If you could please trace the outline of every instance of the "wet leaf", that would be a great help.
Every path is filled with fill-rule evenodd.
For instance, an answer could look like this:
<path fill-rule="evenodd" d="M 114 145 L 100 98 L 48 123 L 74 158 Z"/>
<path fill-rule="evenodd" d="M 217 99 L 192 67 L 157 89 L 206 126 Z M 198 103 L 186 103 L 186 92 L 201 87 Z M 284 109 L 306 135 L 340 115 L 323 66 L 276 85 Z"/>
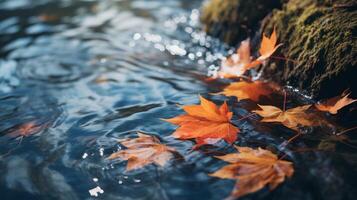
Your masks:
<path fill-rule="evenodd" d="M 59 16 L 52 14 L 45 13 L 40 15 L 39 14 L 39 19 L 45 22 L 50 22 L 55 21 L 60 19 L 60 16 Z"/>
<path fill-rule="evenodd" d="M 236 179 L 237 181 L 231 194 L 229 199 L 234 199 L 245 195 L 251 193 L 255 192 L 263 188 L 267 185 L 269 185 L 270 190 L 273 190 L 285 180 L 285 177 L 291 177 L 294 172 L 293 164 L 290 162 L 282 160 L 279 160 L 277 156 L 271 152 L 260 148 L 254 149 L 247 147 L 236 147 L 239 153 L 234 153 L 216 157 L 231 164 L 225 166 L 212 174 L 209 175 L 224 179 Z"/>
<path fill-rule="evenodd" d="M 222 63 L 220 71 L 218 71 L 217 77 L 222 78 L 232 78 L 241 76 L 248 70 L 247 65 L 251 62 L 250 47 L 250 40 L 248 39 L 244 41 L 243 41 L 240 46 L 237 50 L 236 54 L 234 54 L 227 58 L 226 60 L 222 61 Z"/>
<path fill-rule="evenodd" d="M 258 65 L 263 63 L 263 61 L 264 61 L 271 57 L 272 55 L 282 44 L 275 45 L 277 44 L 277 39 L 275 27 L 274 29 L 269 39 L 266 35 L 263 35 L 263 36 L 261 44 L 259 51 L 260 55 L 256 60 L 248 64 L 247 64 L 246 68 L 252 68 Z"/>
<path fill-rule="evenodd" d="M 19 128 L 15 130 L 10 133 L 9 134 L 10 137 L 26 137 L 35 134 L 39 132 L 45 128 L 46 128 L 46 124 L 42 126 L 38 125 L 34 122 L 30 122 L 22 124 Z"/>
<path fill-rule="evenodd" d="M 233 96 L 237 97 L 238 100 L 249 99 L 253 100 L 254 101 L 259 101 L 260 96 L 268 96 L 275 91 L 274 90 L 273 88 L 270 84 L 259 81 L 251 82 L 247 82 L 241 81 L 243 82 L 236 82 L 232 83 L 228 86 L 221 92 L 218 94 L 222 94 L 226 96 Z"/>
<path fill-rule="evenodd" d="M 332 114 L 337 114 L 337 113 L 340 109 L 357 101 L 357 99 L 352 99 L 348 97 L 350 94 L 343 95 L 342 93 L 342 95 L 326 100 L 319 103 L 315 104 L 315 106 L 318 110 L 328 112 Z"/>
<path fill-rule="evenodd" d="M 173 134 L 174 138 L 185 139 L 196 139 L 197 144 L 196 148 L 202 145 L 207 144 L 212 144 L 216 142 L 220 139 L 222 139 L 231 144 L 237 139 L 238 128 L 231 124 L 230 120 L 231 120 L 233 113 L 229 111 L 228 106 L 226 102 L 219 107 L 212 102 L 200 96 L 201 104 L 199 105 L 191 105 L 183 106 L 183 110 L 188 114 L 183 115 L 170 119 L 165 120 L 171 123 L 180 126 Z"/>
<path fill-rule="evenodd" d="M 174 157 L 177 152 L 174 148 L 172 148 L 160 143 L 160 142 L 156 137 L 144 134 L 145 133 L 138 133 L 138 138 L 122 140 L 120 142 L 123 146 L 127 148 L 127 149 L 119 151 L 110 155 L 107 159 L 117 159 L 117 158 L 128 161 L 126 169 L 128 171 L 138 169 L 150 164 L 155 164 L 159 166 L 164 167 L 167 162 Z"/>
<path fill-rule="evenodd" d="M 262 122 L 276 122 L 281 123 L 285 126 L 296 131 L 298 131 L 299 126 L 315 126 L 319 123 L 316 121 L 314 116 L 306 112 L 311 106 L 312 105 L 308 105 L 297 107 L 284 111 L 274 106 L 267 106 L 257 105 L 263 110 L 256 110 L 252 112 L 256 113 L 262 117 L 263 117 Z"/>

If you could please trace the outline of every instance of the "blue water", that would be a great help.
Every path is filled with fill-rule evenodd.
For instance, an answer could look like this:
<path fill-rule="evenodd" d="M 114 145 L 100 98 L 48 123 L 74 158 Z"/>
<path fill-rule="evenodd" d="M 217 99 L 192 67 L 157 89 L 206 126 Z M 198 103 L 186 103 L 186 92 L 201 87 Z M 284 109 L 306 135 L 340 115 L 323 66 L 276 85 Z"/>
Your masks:
<path fill-rule="evenodd" d="M 217 179 L 207 175 L 225 164 L 211 156 L 234 150 L 222 142 L 216 147 L 204 147 L 202 151 L 191 151 L 193 141 L 180 141 L 169 137 L 176 127 L 159 120 L 181 114 L 182 110 L 176 105 L 197 104 L 200 93 L 220 104 L 226 99 L 222 96 L 210 96 L 209 93 L 219 91 L 223 85 L 205 82 L 208 71 L 214 71 L 221 58 L 233 49 L 206 35 L 200 30 L 199 17 L 200 0 L 40 0 L 1 0 L 0 5 L 0 194 L 0 199 L 64 199 L 191 199 L 222 199 L 228 196 L 234 185 L 234 181 Z M 283 149 L 279 148 L 284 141 L 293 136 L 292 132 L 280 126 L 261 124 L 256 117 L 250 120 L 234 121 L 243 130 L 236 144 L 244 146 L 259 146 L 279 151 L 280 154 L 287 154 L 286 159 L 293 161 L 297 173 L 271 193 L 266 189 L 244 198 L 248 199 L 342 199 L 352 199 L 356 198 L 357 156 L 355 149 L 333 140 L 328 136 L 309 135 Z M 164 143 L 177 149 L 185 159 L 172 162 L 163 169 L 152 165 L 129 173 L 125 172 L 126 161 L 109 161 L 104 159 L 121 148 L 116 139 L 135 137 L 137 131 L 142 131 L 159 137 Z M 238 102 L 230 97 L 229 102 L 237 116 L 247 115 L 252 103 Z M 302 148 L 317 148 L 322 138 L 329 144 L 335 145 L 334 150 L 295 152 Z M 26 137 L 19 137 L 19 131 L 25 124 L 34 124 L 33 133 Z M 92 196 L 89 191 L 97 187 L 103 191 Z"/>

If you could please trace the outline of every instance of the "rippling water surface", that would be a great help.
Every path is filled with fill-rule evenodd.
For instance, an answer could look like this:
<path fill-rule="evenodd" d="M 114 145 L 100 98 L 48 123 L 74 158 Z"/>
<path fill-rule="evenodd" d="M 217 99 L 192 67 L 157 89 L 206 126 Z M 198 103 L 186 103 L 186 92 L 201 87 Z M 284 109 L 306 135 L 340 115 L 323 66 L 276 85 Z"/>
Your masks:
<path fill-rule="evenodd" d="M 160 120 L 183 113 L 177 105 L 198 103 L 198 95 L 218 91 L 219 86 L 204 82 L 208 69 L 215 69 L 214 65 L 229 49 L 200 31 L 198 22 L 200 0 L 31 0 L 1 0 L 0 5 L 0 192 L 1 199 L 142 199 L 221 199 L 227 196 L 234 185 L 233 181 L 216 179 L 207 175 L 225 164 L 200 151 L 191 151 L 192 141 L 179 141 L 169 137 L 175 127 Z M 335 147 L 333 151 L 297 153 L 290 149 L 280 149 L 295 163 L 296 173 L 293 177 L 270 194 L 267 189 L 246 197 L 255 199 L 355 199 L 357 156 L 352 147 L 345 146 L 327 137 L 326 144 Z M 116 140 L 135 136 L 137 131 L 142 131 L 159 137 L 164 143 L 174 147 L 185 157 L 184 161 L 173 162 L 164 169 L 152 166 L 128 173 L 124 172 L 126 163 L 119 161 L 109 161 L 105 158 L 120 148 Z M 279 149 L 284 140 L 293 135 L 285 129 L 262 125 L 253 120 L 235 122 L 243 129 L 238 144 Z M 229 99 L 236 115 L 246 115 L 249 102 L 238 103 L 233 99 Z M 315 146 L 320 143 L 311 136 L 292 146 L 301 148 Z M 31 136 L 21 137 L 20 130 L 26 130 Z M 214 96 L 214 100 L 219 103 L 223 101 L 224 97 Z M 99 192 L 95 194 L 88 192 L 97 187 Z M 220 148 L 226 150 L 223 143 Z"/>

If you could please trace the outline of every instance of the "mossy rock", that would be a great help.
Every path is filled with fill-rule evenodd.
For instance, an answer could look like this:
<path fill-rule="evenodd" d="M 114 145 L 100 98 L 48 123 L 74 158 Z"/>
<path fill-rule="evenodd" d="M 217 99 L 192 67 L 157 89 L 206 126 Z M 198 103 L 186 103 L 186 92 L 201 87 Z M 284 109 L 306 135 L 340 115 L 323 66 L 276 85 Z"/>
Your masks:
<path fill-rule="evenodd" d="M 240 41 L 248 37 L 254 30 L 258 29 L 259 22 L 269 13 L 275 8 L 277 8 L 281 6 L 280 0 L 210 0 L 203 6 L 202 11 L 201 20 L 205 27 L 205 31 L 209 34 L 222 40 L 231 45 L 235 45 Z"/>
<path fill-rule="evenodd" d="M 280 10 L 275 10 L 262 29 L 266 33 L 270 33 L 275 25 L 277 32 L 279 41 L 285 44 L 279 50 L 281 54 L 296 62 L 276 62 L 271 64 L 265 71 L 265 75 L 274 79 L 307 91 L 315 97 L 320 98 L 332 97 L 341 93 L 346 89 L 350 89 L 355 97 L 357 94 L 357 54 L 357 16 L 356 1 L 346 0 L 291 0 Z"/>

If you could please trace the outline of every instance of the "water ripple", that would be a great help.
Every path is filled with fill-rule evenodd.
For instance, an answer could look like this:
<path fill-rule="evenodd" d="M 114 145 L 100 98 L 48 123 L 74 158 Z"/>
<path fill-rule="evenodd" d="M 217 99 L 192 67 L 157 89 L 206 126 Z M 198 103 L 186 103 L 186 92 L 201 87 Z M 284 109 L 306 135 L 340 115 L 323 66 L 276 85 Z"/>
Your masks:
<path fill-rule="evenodd" d="M 208 146 L 199 151 L 190 151 L 195 142 L 177 140 L 170 136 L 176 127 L 160 120 L 182 114 L 182 109 L 176 105 L 197 104 L 199 93 L 206 94 L 219 91 L 221 87 L 213 84 L 209 85 L 204 81 L 208 70 L 213 73 L 218 69 L 221 59 L 233 49 L 205 34 L 199 27 L 199 8 L 201 0 L 185 1 L 181 0 L 163 1 L 123 0 L 115 1 L 42 0 L 38 1 L 20 0 L 5 0 L 0 3 L 0 167 L 0 193 L 8 199 L 92 199 L 96 193 L 98 199 L 222 199 L 228 195 L 234 184 L 231 180 L 219 180 L 207 175 L 225 164 L 213 157 L 221 152 L 228 153 L 235 150 L 222 141 L 216 147 Z M 356 171 L 355 154 L 337 148 L 336 152 L 307 152 L 299 155 L 294 150 L 319 144 L 312 134 L 288 148 L 282 148 L 283 142 L 294 134 L 284 128 L 259 123 L 257 116 L 242 121 L 237 119 L 246 116 L 254 105 L 229 98 L 236 117 L 232 122 L 241 128 L 237 145 L 268 148 L 286 155 L 296 163 L 296 176 L 272 192 L 260 191 L 247 199 L 349 199 L 357 193 L 353 190 L 355 177 L 345 178 Z M 105 158 L 122 148 L 116 140 L 136 137 L 139 130 L 157 136 L 164 143 L 177 149 L 184 159 L 175 159 L 163 169 L 152 165 L 133 172 L 125 172 L 126 161 L 110 161 Z M 222 96 L 211 96 L 214 101 L 220 103 L 227 99 Z M 22 137 L 21 131 L 27 133 L 28 137 Z"/>

